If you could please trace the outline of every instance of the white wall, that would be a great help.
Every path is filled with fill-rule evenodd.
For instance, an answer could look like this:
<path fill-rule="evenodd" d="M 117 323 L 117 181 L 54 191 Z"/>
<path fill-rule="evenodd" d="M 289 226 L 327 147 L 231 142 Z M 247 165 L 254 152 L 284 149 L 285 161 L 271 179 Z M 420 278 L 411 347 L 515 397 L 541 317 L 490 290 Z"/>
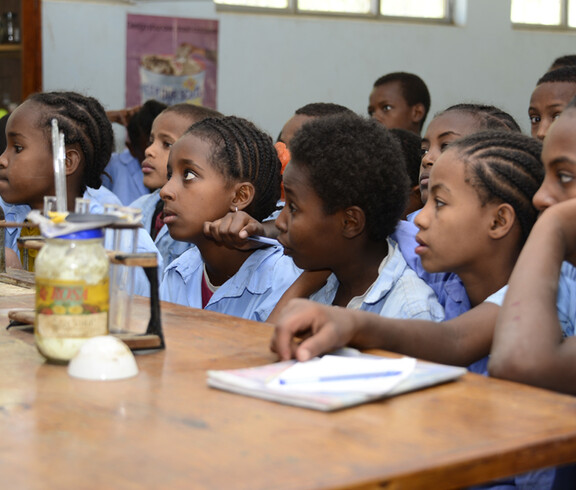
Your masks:
<path fill-rule="evenodd" d="M 509 20 L 510 0 L 459 0 L 467 4 L 466 18 L 462 26 L 450 26 L 326 18 L 217 13 L 211 0 L 161 1 L 128 5 L 93 3 L 86 0 L 69 1 L 43 0 L 43 62 L 44 90 L 66 89 L 83 91 L 100 99 L 108 109 L 124 107 L 125 79 L 126 13 L 218 19 L 220 21 L 218 93 L 218 109 L 227 114 L 234 114 L 249 118 L 275 136 L 296 108 L 310 102 L 337 102 L 361 113 L 366 112 L 368 94 L 375 79 L 386 73 L 399 70 L 417 73 L 426 81 L 432 96 L 432 113 L 458 102 L 479 102 L 495 104 L 514 115 L 525 131 L 529 130 L 527 111 L 529 98 L 537 80 L 557 56 L 576 53 L 576 34 L 535 30 L 512 30 Z"/>

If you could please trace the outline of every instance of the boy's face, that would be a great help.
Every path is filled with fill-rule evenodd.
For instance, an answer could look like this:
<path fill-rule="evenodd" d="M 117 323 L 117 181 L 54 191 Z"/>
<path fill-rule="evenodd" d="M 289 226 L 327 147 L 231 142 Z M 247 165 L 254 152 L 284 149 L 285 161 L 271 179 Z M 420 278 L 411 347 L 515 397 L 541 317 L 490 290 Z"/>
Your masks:
<path fill-rule="evenodd" d="M 332 269 L 330 261 L 336 259 L 334 251 L 339 250 L 338 243 L 341 236 L 339 212 L 328 216 L 323 210 L 323 203 L 310 184 L 308 172 L 303 166 L 292 160 L 287 166 L 283 176 L 286 199 L 286 203 L 276 221 L 276 225 L 280 232 L 278 239 L 284 247 L 285 254 L 292 257 L 296 265 L 301 268 L 311 270 Z"/>
<path fill-rule="evenodd" d="M 0 157 L 0 195 L 7 203 L 16 204 L 28 204 L 34 209 L 43 209 L 43 196 L 55 194 L 54 172 L 51 147 L 48 142 L 48 133 L 38 127 L 38 114 L 42 112 L 42 106 L 31 102 L 25 102 L 12 113 L 8 120 L 6 128 L 7 146 L 4 152 Z"/>
<path fill-rule="evenodd" d="M 417 108 L 420 104 L 410 106 L 405 99 L 403 94 L 401 85 L 399 81 L 393 81 L 373 88 L 369 98 L 368 114 L 389 129 L 398 128 L 414 132 L 420 135 L 420 121 L 423 116 L 419 116 Z"/>
<path fill-rule="evenodd" d="M 542 159 L 545 170 L 545 175 L 543 183 L 533 198 L 534 206 L 541 211 L 557 203 L 576 197 L 576 110 L 570 108 L 553 124 L 545 138 L 542 153 Z"/>
<path fill-rule="evenodd" d="M 159 189 L 167 182 L 167 166 L 170 150 L 172 146 L 176 141 L 192 124 L 190 119 L 174 112 L 166 112 L 158 115 L 153 122 L 150 138 L 149 146 L 145 149 L 145 160 L 142 162 L 143 180 L 144 185 L 151 190 Z"/>
<path fill-rule="evenodd" d="M 529 107 L 529 116 L 531 123 L 531 133 L 532 137 L 543 140 L 547 133 L 551 124 L 555 121 L 566 106 L 576 94 L 576 83 L 568 82 L 547 82 L 538 85 L 532 94 Z"/>

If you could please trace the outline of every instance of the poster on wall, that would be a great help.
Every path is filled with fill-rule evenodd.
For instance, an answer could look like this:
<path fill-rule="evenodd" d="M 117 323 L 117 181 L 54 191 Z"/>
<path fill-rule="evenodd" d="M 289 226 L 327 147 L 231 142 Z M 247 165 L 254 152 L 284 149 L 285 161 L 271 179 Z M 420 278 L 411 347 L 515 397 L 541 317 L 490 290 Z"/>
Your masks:
<path fill-rule="evenodd" d="M 128 107 L 139 105 L 147 100 L 154 99 L 170 105 L 182 102 L 188 102 L 216 109 L 216 88 L 218 32 L 218 20 L 212 20 L 128 14 L 127 19 L 126 105 Z"/>

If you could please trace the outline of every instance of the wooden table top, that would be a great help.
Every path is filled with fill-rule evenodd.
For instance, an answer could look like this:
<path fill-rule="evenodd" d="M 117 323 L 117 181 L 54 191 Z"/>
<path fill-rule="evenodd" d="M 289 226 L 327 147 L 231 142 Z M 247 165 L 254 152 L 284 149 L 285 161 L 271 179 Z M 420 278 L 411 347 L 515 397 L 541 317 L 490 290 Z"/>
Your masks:
<path fill-rule="evenodd" d="M 45 363 L 34 347 L 32 334 L 5 328 L 7 310 L 33 305 L 33 295 L 0 296 L 0 449 L 0 481 L 14 488 L 99 488 L 290 489 L 313 488 L 448 488 L 468 485 L 540 467 L 576 461 L 576 398 L 468 373 L 456 382 L 333 413 L 322 413 L 210 389 L 206 384 L 206 370 L 248 367 L 274 362 L 275 357 L 268 349 L 272 326 L 166 303 L 162 312 L 167 350 L 137 357 L 140 374 L 132 379 L 105 382 L 80 380 L 69 377 L 65 367 Z M 138 303 L 134 313 L 143 323 L 148 311 L 144 303 Z"/>

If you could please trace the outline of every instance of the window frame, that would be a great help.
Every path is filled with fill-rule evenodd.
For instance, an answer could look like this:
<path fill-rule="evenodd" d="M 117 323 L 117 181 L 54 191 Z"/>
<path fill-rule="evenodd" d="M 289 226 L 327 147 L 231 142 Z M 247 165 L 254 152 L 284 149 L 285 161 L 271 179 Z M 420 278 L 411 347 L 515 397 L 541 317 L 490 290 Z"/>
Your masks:
<path fill-rule="evenodd" d="M 274 15 L 342 18 L 365 20 L 391 21 L 415 23 L 455 25 L 454 14 L 455 8 L 454 4 L 456 0 L 440 0 L 444 3 L 446 15 L 442 18 L 412 17 L 414 16 L 398 16 L 384 15 L 380 13 L 380 0 L 371 0 L 371 12 L 367 13 L 341 12 L 333 12 L 302 10 L 298 8 L 298 0 L 288 0 L 288 7 L 284 8 L 221 4 L 214 0 L 215 7 L 217 12 L 230 13 L 252 13 Z"/>

